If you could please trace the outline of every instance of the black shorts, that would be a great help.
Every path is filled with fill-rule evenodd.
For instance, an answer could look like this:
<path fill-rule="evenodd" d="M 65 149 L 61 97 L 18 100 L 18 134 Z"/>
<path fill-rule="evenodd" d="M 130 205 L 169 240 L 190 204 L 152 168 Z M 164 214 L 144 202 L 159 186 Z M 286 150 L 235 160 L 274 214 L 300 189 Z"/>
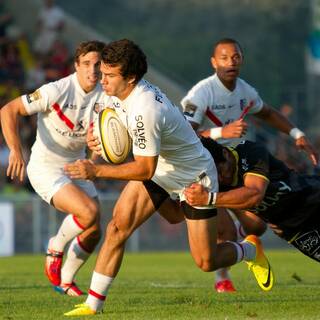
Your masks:
<path fill-rule="evenodd" d="M 142 181 L 153 203 L 156 211 L 166 199 L 169 198 L 169 194 L 161 187 L 151 180 Z M 184 200 L 181 204 L 182 209 L 186 218 L 192 220 L 208 219 L 217 215 L 217 209 L 214 208 L 210 209 L 198 209 L 188 205 Z"/>
<path fill-rule="evenodd" d="M 286 239 L 289 243 L 295 247 L 304 254 L 309 257 L 319 262 L 320 262 L 320 218 L 318 213 L 309 218 L 295 235 L 289 239 L 289 238 Z"/>

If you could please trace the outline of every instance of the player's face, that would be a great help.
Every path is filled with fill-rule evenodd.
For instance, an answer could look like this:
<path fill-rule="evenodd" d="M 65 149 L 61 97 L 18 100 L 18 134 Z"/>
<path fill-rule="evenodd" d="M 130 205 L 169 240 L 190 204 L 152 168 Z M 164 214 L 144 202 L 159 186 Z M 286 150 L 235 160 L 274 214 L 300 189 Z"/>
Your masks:
<path fill-rule="evenodd" d="M 223 186 L 228 186 L 232 185 L 235 173 L 236 165 L 234 157 L 229 151 L 225 150 L 224 151 L 224 155 L 226 159 L 226 161 L 218 163 L 217 166 L 218 175 L 219 183 Z"/>
<path fill-rule="evenodd" d="M 101 77 L 100 69 L 100 65 L 101 59 L 99 53 L 93 51 L 79 57 L 79 61 L 75 63 L 75 67 L 80 85 L 85 92 L 89 92 L 93 90 L 97 84 Z"/>
<path fill-rule="evenodd" d="M 240 68 L 242 64 L 243 60 L 242 54 L 240 48 L 236 44 L 230 43 L 224 44 L 219 44 L 216 48 L 214 55 L 211 59 L 212 66 L 213 66 L 220 80 L 225 84 L 234 83 L 239 75 L 240 71 Z"/>
<path fill-rule="evenodd" d="M 121 74 L 121 66 L 112 66 L 108 64 L 104 64 L 102 61 L 100 69 L 102 76 L 101 82 L 103 89 L 107 95 L 111 96 L 115 96 L 122 100 L 123 100 L 130 94 L 134 87 L 134 78 L 124 78 Z"/>

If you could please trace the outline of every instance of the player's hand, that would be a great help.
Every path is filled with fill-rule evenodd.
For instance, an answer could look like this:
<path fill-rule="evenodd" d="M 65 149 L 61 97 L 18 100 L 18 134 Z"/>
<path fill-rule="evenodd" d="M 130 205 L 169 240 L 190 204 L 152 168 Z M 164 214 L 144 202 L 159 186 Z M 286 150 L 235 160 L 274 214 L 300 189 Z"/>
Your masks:
<path fill-rule="evenodd" d="M 248 128 L 248 124 L 243 120 L 237 120 L 235 121 L 230 123 L 222 127 L 222 138 L 228 139 L 233 138 L 239 138 L 246 134 Z"/>
<path fill-rule="evenodd" d="M 76 162 L 67 164 L 64 166 L 64 170 L 67 175 L 72 179 L 83 179 L 94 180 L 96 177 L 96 167 L 92 161 L 85 159 L 83 160 L 77 160 Z"/>
<path fill-rule="evenodd" d="M 20 181 L 23 181 L 25 176 L 26 169 L 26 165 L 21 152 L 19 149 L 19 151 L 15 150 L 11 150 L 10 152 L 8 161 L 9 161 L 8 167 L 6 172 L 7 176 L 13 179 L 16 177 L 18 177 Z"/>
<path fill-rule="evenodd" d="M 99 139 L 95 136 L 93 134 L 93 127 L 90 127 L 87 134 L 87 144 L 90 150 L 94 152 L 99 155 L 101 155 L 101 151 Z"/>
<path fill-rule="evenodd" d="M 319 161 L 319 154 L 305 136 L 303 136 L 295 140 L 296 147 L 300 150 L 302 150 L 306 152 L 309 158 L 314 166 L 318 165 Z"/>
<path fill-rule="evenodd" d="M 208 202 L 208 198 L 209 194 L 208 190 L 205 187 L 198 183 L 194 183 L 184 189 L 184 194 L 187 203 L 192 206 L 206 206 Z"/>

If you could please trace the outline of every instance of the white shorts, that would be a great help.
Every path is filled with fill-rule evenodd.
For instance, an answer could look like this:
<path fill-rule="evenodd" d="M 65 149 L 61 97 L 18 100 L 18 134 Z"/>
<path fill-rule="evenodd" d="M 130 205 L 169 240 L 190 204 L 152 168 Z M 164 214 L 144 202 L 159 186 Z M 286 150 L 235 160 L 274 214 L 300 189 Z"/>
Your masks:
<path fill-rule="evenodd" d="M 49 160 L 48 161 L 48 157 L 42 157 L 38 155 L 36 156 L 31 154 L 31 157 L 27 167 L 27 172 L 29 180 L 32 186 L 38 195 L 45 201 L 51 205 L 51 200 L 55 193 L 61 189 L 65 185 L 71 183 L 78 186 L 83 190 L 91 197 L 97 197 L 97 193 L 96 189 L 94 185 L 91 181 L 85 180 L 81 180 L 71 179 L 64 173 L 63 168 L 64 164 L 68 163 L 68 161 L 64 159 L 63 161 L 55 159 L 55 161 Z"/>

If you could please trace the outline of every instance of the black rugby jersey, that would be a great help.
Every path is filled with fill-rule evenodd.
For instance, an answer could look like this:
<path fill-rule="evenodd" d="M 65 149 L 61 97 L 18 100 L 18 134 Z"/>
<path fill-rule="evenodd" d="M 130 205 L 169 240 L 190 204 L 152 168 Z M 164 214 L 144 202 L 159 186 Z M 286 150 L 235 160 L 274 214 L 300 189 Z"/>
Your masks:
<path fill-rule="evenodd" d="M 246 141 L 240 143 L 236 148 L 231 150 L 237 159 L 237 167 L 238 169 L 236 183 L 231 189 L 244 185 L 244 178 L 246 174 L 253 174 L 261 176 L 269 180 L 269 182 L 264 199 L 260 204 L 253 208 L 247 210 L 253 212 L 267 222 L 277 225 L 281 231 L 293 231 L 302 226 L 313 213 L 320 212 L 320 177 L 304 175 L 298 173 L 290 169 L 282 162 L 271 155 L 266 148 L 257 143 Z M 220 187 L 222 192 L 224 187 Z"/>

